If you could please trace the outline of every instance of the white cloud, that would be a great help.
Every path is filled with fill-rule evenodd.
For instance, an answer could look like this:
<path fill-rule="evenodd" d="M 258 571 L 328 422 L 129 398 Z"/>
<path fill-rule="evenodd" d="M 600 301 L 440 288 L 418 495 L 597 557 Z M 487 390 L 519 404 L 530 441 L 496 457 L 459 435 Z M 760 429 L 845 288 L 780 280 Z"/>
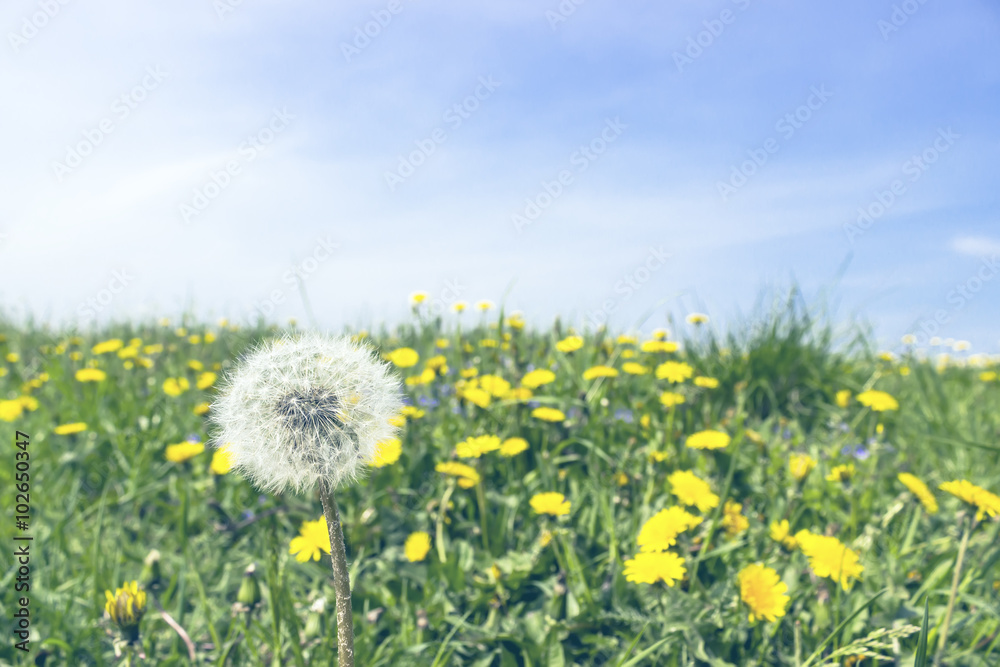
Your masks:
<path fill-rule="evenodd" d="M 957 253 L 979 257 L 1000 254 L 1000 240 L 987 237 L 961 236 L 953 239 L 951 243 L 951 248 Z"/>

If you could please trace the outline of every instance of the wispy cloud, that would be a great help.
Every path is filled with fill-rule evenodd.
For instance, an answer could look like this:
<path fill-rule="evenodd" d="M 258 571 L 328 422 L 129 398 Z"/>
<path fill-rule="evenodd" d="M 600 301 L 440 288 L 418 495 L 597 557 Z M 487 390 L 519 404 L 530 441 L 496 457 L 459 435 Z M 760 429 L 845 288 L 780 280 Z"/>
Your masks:
<path fill-rule="evenodd" d="M 961 254 L 980 257 L 1000 254 L 1000 239 L 980 236 L 961 236 L 954 238 L 951 242 L 951 248 L 955 251 Z"/>

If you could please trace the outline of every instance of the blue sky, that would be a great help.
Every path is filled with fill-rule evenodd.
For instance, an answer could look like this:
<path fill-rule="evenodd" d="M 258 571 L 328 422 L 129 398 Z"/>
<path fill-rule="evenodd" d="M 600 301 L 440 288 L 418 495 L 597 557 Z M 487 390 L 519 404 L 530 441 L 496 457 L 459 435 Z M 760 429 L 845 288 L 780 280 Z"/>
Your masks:
<path fill-rule="evenodd" d="M 197 311 L 202 316 L 305 318 L 302 303 L 289 277 L 297 266 L 321 325 L 368 324 L 405 317 L 409 292 L 426 289 L 442 308 L 453 299 L 502 301 L 542 326 L 558 314 L 581 327 L 607 315 L 615 328 L 628 329 L 652 309 L 646 329 L 697 308 L 722 323 L 750 309 L 763 288 L 797 281 L 808 295 L 831 291 L 840 322 L 870 321 L 888 346 L 910 330 L 972 341 L 976 351 L 997 352 L 1000 347 L 1000 226 L 996 162 L 1000 149 L 1000 8 L 987 0 L 813 3 L 739 1 L 654 3 L 377 1 L 330 7 L 326 3 L 264 0 L 140 3 L 13 0 L 0 9 L 0 81 L 6 158 L 0 164 L 0 302 L 9 314 L 81 322 Z M 857 227 L 859 208 L 876 214 Z"/>

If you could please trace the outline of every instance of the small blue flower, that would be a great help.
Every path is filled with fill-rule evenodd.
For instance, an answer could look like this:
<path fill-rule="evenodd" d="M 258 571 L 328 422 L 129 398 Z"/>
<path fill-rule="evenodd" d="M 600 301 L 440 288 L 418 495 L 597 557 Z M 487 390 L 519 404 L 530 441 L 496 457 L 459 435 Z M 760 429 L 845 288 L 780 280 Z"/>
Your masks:
<path fill-rule="evenodd" d="M 630 424 L 634 422 L 633 414 L 631 410 L 622 408 L 623 409 L 617 409 L 614 414 L 614 419 L 623 421 L 626 423 Z"/>

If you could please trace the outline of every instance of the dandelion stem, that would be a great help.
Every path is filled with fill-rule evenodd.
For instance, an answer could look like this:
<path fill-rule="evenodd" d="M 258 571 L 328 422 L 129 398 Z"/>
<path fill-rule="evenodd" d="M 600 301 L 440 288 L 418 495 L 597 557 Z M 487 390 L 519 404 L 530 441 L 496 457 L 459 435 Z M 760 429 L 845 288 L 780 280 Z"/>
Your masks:
<path fill-rule="evenodd" d="M 938 648 L 935 657 L 935 666 L 940 665 L 943 657 L 948 635 L 954 604 L 957 594 L 958 587 L 961 580 L 961 574 L 964 558 L 969 540 L 973 519 L 970 517 L 964 521 L 964 529 L 954 569 L 953 580 L 945 617 L 942 628 Z"/>
<path fill-rule="evenodd" d="M 331 498 L 325 483 L 320 482 L 320 497 L 328 525 L 331 547 L 331 557 L 336 599 L 337 632 L 338 636 L 338 664 L 342 667 L 354 667 L 353 616 L 350 582 L 343 531 L 341 526 L 338 508 L 335 498 Z"/>

